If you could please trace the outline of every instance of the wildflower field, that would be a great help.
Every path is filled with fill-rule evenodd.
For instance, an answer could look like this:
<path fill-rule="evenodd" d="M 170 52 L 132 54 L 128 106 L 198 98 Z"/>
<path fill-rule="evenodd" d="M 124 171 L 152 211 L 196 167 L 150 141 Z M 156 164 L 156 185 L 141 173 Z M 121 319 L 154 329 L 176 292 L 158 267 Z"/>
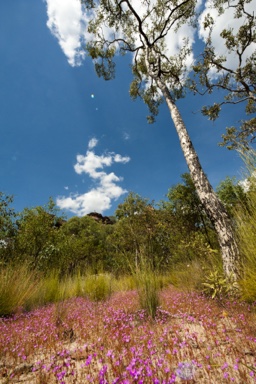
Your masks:
<path fill-rule="evenodd" d="M 106 383 L 152 383 L 156 384 L 185 383 L 236 383 L 243 384 L 256 382 L 256 330 L 255 323 L 256 313 L 253 305 L 232 301 L 215 301 L 195 292 L 185 292 L 168 285 L 160 294 L 160 304 L 155 319 L 148 318 L 145 311 L 141 310 L 137 291 L 115 292 L 108 300 L 95 302 L 86 298 L 72 298 L 56 304 L 51 304 L 27 313 L 19 313 L 7 318 L 0 318 L 0 383 L 45 383 Z"/>

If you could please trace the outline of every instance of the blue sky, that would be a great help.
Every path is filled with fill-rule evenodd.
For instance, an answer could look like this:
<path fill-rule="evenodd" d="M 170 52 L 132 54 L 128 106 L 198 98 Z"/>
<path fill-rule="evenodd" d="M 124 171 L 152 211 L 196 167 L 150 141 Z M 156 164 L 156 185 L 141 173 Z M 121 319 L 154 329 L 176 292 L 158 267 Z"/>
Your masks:
<path fill-rule="evenodd" d="M 134 191 L 144 197 L 158 201 L 165 198 L 168 188 L 180 181 L 180 175 L 188 170 L 167 107 L 162 105 L 156 124 L 150 125 L 146 122 L 147 109 L 141 100 L 133 102 L 129 96 L 129 86 L 131 79 L 128 57 L 117 58 L 116 75 L 115 80 L 107 82 L 97 77 L 90 59 L 86 57 L 80 66 L 71 65 L 57 38 L 52 34 L 48 24 L 47 3 L 42 0 L 14 0 L 0 2 L 0 149 L 0 189 L 3 193 L 14 195 L 14 207 L 18 212 L 25 208 L 46 204 L 50 196 L 63 208 L 70 207 L 63 210 L 69 217 L 75 214 L 82 215 L 92 211 L 101 212 L 105 215 L 112 215 L 118 204 L 122 202 L 128 191 Z M 226 108 L 216 122 L 212 123 L 200 114 L 200 108 L 208 99 L 189 95 L 178 104 L 204 169 L 214 187 L 227 176 L 242 177 L 243 164 L 237 153 L 217 146 L 225 127 L 234 123 L 243 117 L 243 110 L 239 107 L 230 109 Z"/>

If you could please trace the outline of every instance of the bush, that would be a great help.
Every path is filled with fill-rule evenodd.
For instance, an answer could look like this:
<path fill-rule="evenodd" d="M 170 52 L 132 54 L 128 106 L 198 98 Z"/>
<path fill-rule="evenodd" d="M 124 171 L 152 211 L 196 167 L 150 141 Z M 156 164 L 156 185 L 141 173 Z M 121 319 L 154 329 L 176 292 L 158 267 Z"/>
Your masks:
<path fill-rule="evenodd" d="M 211 296 L 211 298 L 220 298 L 223 296 L 231 295 L 233 296 L 239 293 L 239 287 L 238 285 L 230 275 L 230 280 L 227 279 L 224 275 L 223 271 L 221 271 L 217 269 L 214 270 L 209 272 L 209 274 L 205 277 L 205 281 L 201 284 L 204 286 L 203 291 L 207 296 Z"/>

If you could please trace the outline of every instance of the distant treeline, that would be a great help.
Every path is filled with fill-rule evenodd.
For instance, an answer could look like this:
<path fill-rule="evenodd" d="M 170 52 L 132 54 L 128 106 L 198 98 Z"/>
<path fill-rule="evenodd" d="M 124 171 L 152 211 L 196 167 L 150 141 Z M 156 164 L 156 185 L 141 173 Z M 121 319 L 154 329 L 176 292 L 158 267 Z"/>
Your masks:
<path fill-rule="evenodd" d="M 67 220 L 60 212 L 51 197 L 46 205 L 33 208 L 26 208 L 20 213 L 15 212 L 11 207 L 13 198 L 0 192 L 0 263 L 4 265 L 16 263 L 25 263 L 33 269 L 46 273 L 52 270 L 58 270 L 60 274 L 64 276 L 90 269 L 93 273 L 110 272 L 117 274 L 127 273 L 132 267 L 136 266 L 141 256 L 150 262 L 153 268 L 160 271 L 164 271 L 180 263 L 190 264 L 194 260 L 207 260 L 211 254 L 218 257 L 218 243 L 215 232 L 198 197 L 190 176 L 186 173 L 181 176 L 181 182 L 169 189 L 166 200 L 156 203 L 131 192 L 118 207 L 114 216 L 110 217 L 103 216 L 97 212 L 93 212 L 83 217 L 73 217 Z M 226 178 L 217 189 L 218 196 L 223 201 L 232 217 L 234 212 L 240 207 L 249 211 L 247 193 L 236 179 Z"/>

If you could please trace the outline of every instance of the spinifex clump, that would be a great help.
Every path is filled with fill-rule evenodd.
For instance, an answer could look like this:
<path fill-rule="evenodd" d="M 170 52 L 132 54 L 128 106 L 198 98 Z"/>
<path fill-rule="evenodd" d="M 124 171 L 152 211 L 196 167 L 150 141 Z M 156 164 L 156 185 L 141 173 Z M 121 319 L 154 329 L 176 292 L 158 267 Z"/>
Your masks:
<path fill-rule="evenodd" d="M 155 319 L 160 302 L 159 298 L 160 282 L 156 272 L 152 267 L 149 261 L 145 257 L 141 256 L 139 260 L 139 263 L 133 271 L 133 275 L 135 280 L 139 297 L 139 301 L 141 309 L 145 310 L 146 314 L 152 319 Z"/>

